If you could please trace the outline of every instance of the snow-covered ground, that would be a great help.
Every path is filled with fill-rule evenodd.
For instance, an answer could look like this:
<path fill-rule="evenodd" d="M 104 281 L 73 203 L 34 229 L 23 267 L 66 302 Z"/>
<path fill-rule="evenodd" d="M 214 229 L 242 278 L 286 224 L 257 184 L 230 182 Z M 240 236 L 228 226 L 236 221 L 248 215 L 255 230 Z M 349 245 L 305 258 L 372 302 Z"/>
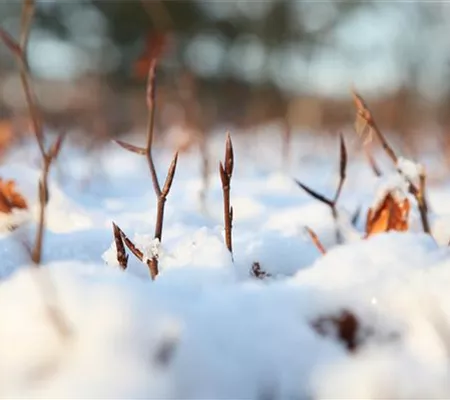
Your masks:
<path fill-rule="evenodd" d="M 30 204 L 31 214 L 14 216 L 19 221 L 30 219 L 13 232 L 2 232 L 0 238 L 0 316 L 0 397 L 87 398 L 307 399 L 342 398 L 445 398 L 450 396 L 450 276 L 450 182 L 433 183 L 429 189 L 430 211 L 434 239 L 422 233 L 414 199 L 409 232 L 380 234 L 363 241 L 366 213 L 393 179 L 394 169 L 386 162 L 383 167 L 388 177 L 376 178 L 359 153 L 356 135 L 346 134 L 349 156 L 347 178 L 338 206 L 345 244 L 335 244 L 335 224 L 329 208 L 306 195 L 296 184 L 293 177 L 331 198 L 338 182 L 339 137 L 325 139 L 306 135 L 295 137 L 288 167 L 280 158 L 280 136 L 269 131 L 256 136 L 234 136 L 235 166 L 230 198 L 234 209 L 234 262 L 224 244 L 222 216 L 223 209 L 218 164 L 223 157 L 225 131 L 214 136 L 210 144 L 212 171 L 206 205 L 202 208 L 198 197 L 202 187 L 200 158 L 196 152 L 180 155 L 177 172 L 167 203 L 159 261 L 160 275 L 152 282 L 147 267 L 130 254 L 128 270 L 124 271 L 117 265 L 112 234 L 112 220 L 140 247 L 151 245 L 157 206 L 145 160 L 113 144 L 89 156 L 67 144 L 52 175 L 43 268 L 31 268 L 26 247 L 34 235 L 37 206 L 38 157 L 33 145 L 14 151 L 0 168 L 1 178 L 13 179 Z M 350 351 L 334 329 L 317 329 L 319 321 L 337 318 L 345 312 L 356 318 L 355 349 Z M 158 172 L 164 178 L 172 153 L 157 147 L 154 151 Z M 315 231 L 328 252 L 322 256 L 305 232 L 306 225 Z M 252 277 L 249 271 L 255 261 L 271 276 L 263 280 Z M 356 227 L 350 224 L 351 217 L 359 207 L 362 211 Z M 411 173 L 415 167 L 402 159 L 403 167 Z M 3 227 L 12 222 L 3 218 L 0 223 Z"/>

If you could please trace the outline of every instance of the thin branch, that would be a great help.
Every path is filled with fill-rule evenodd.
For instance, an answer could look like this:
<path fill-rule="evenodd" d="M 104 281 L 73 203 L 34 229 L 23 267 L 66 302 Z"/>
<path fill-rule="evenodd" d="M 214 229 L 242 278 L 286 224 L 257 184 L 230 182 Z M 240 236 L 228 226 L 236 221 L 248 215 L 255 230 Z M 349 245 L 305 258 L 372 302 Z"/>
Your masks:
<path fill-rule="evenodd" d="M 424 172 L 419 175 L 419 187 L 417 193 L 415 197 L 417 201 L 418 205 L 419 212 L 424 232 L 431 235 L 431 231 L 429 222 L 428 217 L 428 206 L 426 198 L 426 176 Z"/>
<path fill-rule="evenodd" d="M 146 152 L 147 160 L 152 178 L 152 181 L 154 188 L 155 193 L 157 197 L 161 197 L 161 191 L 152 155 L 152 150 L 154 131 L 155 109 L 156 87 L 156 59 L 152 59 L 150 63 L 148 74 L 147 85 L 147 89 L 146 96 L 147 106 L 149 110 L 149 114 L 147 128 L 147 137 Z"/>
<path fill-rule="evenodd" d="M 380 177 L 382 176 L 382 174 L 381 170 L 377 164 L 368 146 L 364 146 L 364 148 L 365 154 L 371 168 L 375 175 L 375 176 Z"/>
<path fill-rule="evenodd" d="M 51 166 L 59 154 L 63 138 L 59 136 L 47 152 L 45 148 L 43 133 L 42 115 L 37 102 L 36 96 L 33 90 L 26 55 L 28 42 L 34 10 L 34 0 L 24 0 L 22 8 L 20 43 L 11 37 L 7 32 L 0 28 L 0 39 L 13 54 L 16 58 L 20 73 L 20 77 L 36 140 L 42 158 L 43 166 L 41 177 L 39 181 L 39 198 L 40 204 L 38 225 L 35 242 L 31 255 L 32 260 L 36 266 L 41 263 L 46 212 L 46 206 L 48 202 L 49 195 L 48 184 L 48 177 Z"/>
<path fill-rule="evenodd" d="M 340 151 L 339 178 L 339 182 L 333 199 L 330 199 L 323 195 L 317 192 L 305 185 L 301 181 L 295 180 L 298 186 L 299 186 L 312 197 L 330 207 L 331 212 L 336 224 L 336 239 L 337 243 L 343 243 L 343 236 L 339 228 L 338 223 L 338 211 L 336 206 L 342 191 L 343 186 L 346 178 L 347 160 L 348 162 L 347 152 L 344 139 L 341 133 L 340 136 Z"/>
<path fill-rule="evenodd" d="M 24 0 L 21 18 L 21 25 L 20 48 L 22 49 L 26 49 L 28 44 L 29 35 L 31 26 L 31 22 L 33 18 L 35 10 L 35 5 L 33 0 Z"/>
<path fill-rule="evenodd" d="M 232 175 L 234 167 L 234 155 L 231 137 L 228 132 L 226 142 L 226 146 L 224 163 L 220 162 L 219 167 L 220 176 L 222 184 L 223 197 L 224 213 L 225 239 L 225 243 L 233 258 L 232 234 L 233 214 L 233 209 L 230 203 L 230 191 Z"/>
<path fill-rule="evenodd" d="M 294 179 L 298 186 L 299 186 L 312 197 L 321 202 L 329 206 L 329 207 L 333 207 L 333 200 L 329 199 L 323 195 L 320 194 L 307 186 L 298 180 Z"/>
<path fill-rule="evenodd" d="M 347 152 L 344 139 L 342 134 L 340 134 L 340 178 L 339 182 L 338 187 L 333 200 L 333 204 L 336 205 L 341 193 L 344 182 L 345 182 L 346 176 L 347 160 L 348 162 Z"/>
<path fill-rule="evenodd" d="M 322 255 L 326 254 L 326 250 L 324 246 L 322 244 L 316 233 L 310 228 L 307 226 L 305 226 L 305 231 L 307 232 L 316 248 L 317 248 Z"/>
<path fill-rule="evenodd" d="M 352 226 L 356 226 L 359 220 L 361 213 L 361 206 L 359 206 L 354 212 L 351 218 L 351 222 Z"/>

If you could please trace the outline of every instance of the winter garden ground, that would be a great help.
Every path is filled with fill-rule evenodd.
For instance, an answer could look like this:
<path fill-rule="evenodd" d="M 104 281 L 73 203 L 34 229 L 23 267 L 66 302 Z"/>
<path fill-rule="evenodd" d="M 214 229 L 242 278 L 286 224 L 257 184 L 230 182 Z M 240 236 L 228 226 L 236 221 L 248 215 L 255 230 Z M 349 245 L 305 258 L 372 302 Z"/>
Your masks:
<path fill-rule="evenodd" d="M 383 190 L 400 182 L 387 161 L 384 166 L 385 177 L 376 178 L 361 155 L 357 136 L 349 129 L 345 134 L 349 150 L 348 176 L 339 202 L 340 224 L 346 240 L 344 245 L 335 246 L 335 225 L 329 209 L 302 192 L 292 178 L 297 178 L 322 193 L 332 193 L 336 185 L 339 159 L 338 136 L 327 139 L 307 135 L 295 136 L 289 168 L 281 168 L 279 134 L 270 129 L 255 136 L 234 135 L 235 168 L 230 197 L 234 210 L 234 263 L 224 244 L 222 196 L 217 163 L 223 158 L 224 130 L 211 137 L 211 185 L 204 210 L 199 206 L 199 192 L 202 185 L 199 156 L 195 151 L 180 155 L 176 176 L 167 203 L 158 279 L 151 282 L 147 266 L 130 255 L 128 270 L 122 271 L 117 264 L 111 226 L 114 220 L 147 255 L 151 251 L 156 203 L 146 161 L 112 143 L 99 153 L 87 155 L 66 142 L 51 177 L 46 239 L 44 246 L 44 269 L 31 269 L 25 244 L 34 232 L 38 203 L 35 192 L 39 171 L 35 142 L 13 152 L 0 168 L 1 177 L 14 180 L 29 203 L 31 212 L 1 218 L 3 232 L 0 238 L 0 315 L 0 397 L 89 398 L 172 398 L 307 399 L 336 398 L 442 398 L 450 396 L 450 252 L 446 246 L 450 238 L 450 181 L 429 182 L 430 219 L 435 240 L 422 233 L 417 211 L 413 206 L 409 232 L 378 234 L 363 241 L 365 214 Z M 358 348 L 351 352 L 332 330 L 324 336 L 311 326 L 320 317 L 339 314 L 346 309 L 358 317 Z M 47 315 L 48 302 L 58 308 L 71 333 L 62 337 Z M 156 145 L 154 152 L 158 171 L 164 175 L 172 153 Z M 306 225 L 316 232 L 328 252 L 322 256 L 303 230 Z M 273 277 L 260 281 L 249 274 L 254 261 Z M 351 215 L 361 206 L 362 213 L 356 228 L 350 224 Z M 431 158 L 422 160 L 430 173 L 439 168 Z M 22 225 L 11 233 L 4 229 L 17 221 Z M 137 143 L 142 137 L 129 138 Z"/>

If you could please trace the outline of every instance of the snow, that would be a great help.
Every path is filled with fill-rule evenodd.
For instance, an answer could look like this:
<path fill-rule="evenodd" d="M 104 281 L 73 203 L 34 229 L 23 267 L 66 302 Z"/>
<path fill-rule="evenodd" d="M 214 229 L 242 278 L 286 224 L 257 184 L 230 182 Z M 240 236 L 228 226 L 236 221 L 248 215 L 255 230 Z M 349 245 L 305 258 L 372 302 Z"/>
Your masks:
<path fill-rule="evenodd" d="M 421 176 L 425 174 L 425 170 L 423 165 L 414 162 L 410 160 L 403 157 L 399 157 L 397 161 L 397 169 L 405 178 L 411 182 L 418 188 Z"/>
<path fill-rule="evenodd" d="M 196 151 L 180 154 L 178 169 L 167 201 L 162 242 L 153 240 L 156 206 L 152 185 L 144 160 L 113 145 L 91 155 L 80 152 L 68 143 L 62 151 L 60 163 L 51 176 L 43 268 L 31 267 L 26 250 L 34 238 L 37 211 L 36 184 L 39 171 L 30 163 L 33 146 L 15 151 L 0 169 L 0 176 L 14 180 L 30 205 L 30 212 L 17 229 L 0 233 L 0 398 L 255 398 L 291 399 L 362 398 L 445 398 L 450 396 L 450 293 L 450 251 L 446 245 L 450 236 L 449 181 L 436 182 L 429 188 L 431 215 L 433 238 L 421 232 L 421 225 L 414 219 L 409 232 L 378 234 L 364 241 L 362 227 L 367 211 L 386 190 L 406 194 L 404 178 L 396 172 L 377 179 L 362 158 L 350 152 L 348 178 L 339 201 L 338 224 L 346 243 L 336 246 L 336 224 L 328 207 L 314 200 L 298 188 L 292 177 L 305 177 L 322 194 L 335 190 L 337 165 L 330 153 L 337 150 L 338 140 L 322 141 L 321 151 L 310 136 L 296 137 L 292 146 L 292 162 L 287 169 L 277 157 L 278 141 L 268 131 L 255 138 L 256 150 L 249 146 L 248 137 L 233 135 L 236 165 L 231 188 L 231 203 L 236 211 L 233 232 L 234 262 L 224 244 L 221 189 L 217 162 L 223 157 L 224 133 L 211 138 L 211 183 L 204 212 L 198 204 L 201 185 L 200 160 Z M 346 309 L 358 318 L 360 346 L 352 353 L 333 331 L 324 336 L 312 328 L 317 319 L 337 315 Z M 113 220 L 148 258 L 158 254 L 160 275 L 152 282 L 146 265 L 130 254 L 126 272 L 118 266 L 112 231 Z M 172 154 L 159 147 L 155 159 L 159 172 L 165 173 Z M 315 231 L 328 253 L 321 255 L 304 231 L 306 225 Z M 262 280 L 252 277 L 249 270 L 255 261 L 273 278 Z M 269 164 L 257 151 L 264 145 L 273 151 Z M 352 226 L 350 217 L 359 206 L 362 210 L 359 224 Z M 63 333 L 51 314 L 56 311 L 69 331 Z M 414 167 L 402 160 L 402 173 L 412 178 Z"/>

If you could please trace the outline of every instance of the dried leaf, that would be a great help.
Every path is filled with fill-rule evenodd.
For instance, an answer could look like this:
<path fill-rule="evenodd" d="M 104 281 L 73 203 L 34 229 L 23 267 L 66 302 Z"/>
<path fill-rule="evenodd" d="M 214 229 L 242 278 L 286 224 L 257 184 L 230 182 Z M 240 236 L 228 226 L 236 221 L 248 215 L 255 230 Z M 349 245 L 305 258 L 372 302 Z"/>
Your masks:
<path fill-rule="evenodd" d="M 410 203 L 408 199 L 400 200 L 395 199 L 391 193 L 388 193 L 385 197 L 383 201 L 377 209 L 369 209 L 367 217 L 366 228 L 366 238 L 374 234 L 393 230 L 394 231 L 407 231 L 409 227 L 408 220 L 410 208 Z"/>
<path fill-rule="evenodd" d="M 316 332 L 323 336 L 328 336 L 332 335 L 337 337 L 337 339 L 343 343 L 349 351 L 353 352 L 353 351 L 357 350 L 360 344 L 359 339 L 359 335 L 361 328 L 360 322 L 356 315 L 352 312 L 347 310 L 344 310 L 337 315 L 331 315 L 320 317 L 313 321 L 311 325 Z"/>
<path fill-rule="evenodd" d="M 20 193 L 16 191 L 15 187 L 15 183 L 13 180 L 5 181 L 0 178 L 0 212 L 5 213 L 11 213 L 13 209 L 27 209 L 28 207 L 26 201 Z"/>

